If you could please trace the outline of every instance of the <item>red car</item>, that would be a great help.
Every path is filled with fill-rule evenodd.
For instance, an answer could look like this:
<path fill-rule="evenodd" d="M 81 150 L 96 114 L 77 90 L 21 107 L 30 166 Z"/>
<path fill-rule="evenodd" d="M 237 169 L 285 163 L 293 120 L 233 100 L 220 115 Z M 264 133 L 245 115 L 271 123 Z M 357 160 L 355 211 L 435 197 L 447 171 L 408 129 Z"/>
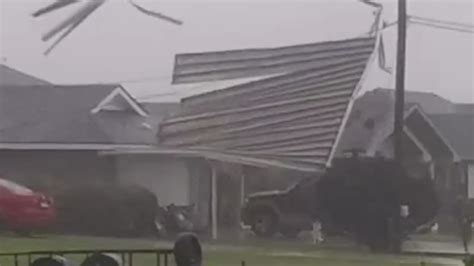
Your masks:
<path fill-rule="evenodd" d="M 27 232 L 44 229 L 52 225 L 56 218 L 56 211 L 54 207 L 52 198 L 40 193 L 35 192 L 30 189 L 8 180 L 0 178 L 0 227 L 19 232 Z"/>

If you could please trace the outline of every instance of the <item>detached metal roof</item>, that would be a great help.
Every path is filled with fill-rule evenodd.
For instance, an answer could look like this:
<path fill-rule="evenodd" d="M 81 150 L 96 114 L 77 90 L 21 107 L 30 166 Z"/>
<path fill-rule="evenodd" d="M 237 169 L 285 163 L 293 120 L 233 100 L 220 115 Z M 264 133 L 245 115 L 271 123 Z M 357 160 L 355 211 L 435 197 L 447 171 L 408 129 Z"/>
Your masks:
<path fill-rule="evenodd" d="M 161 126 L 159 134 L 160 146 L 217 154 L 224 158 L 242 158 L 234 162 L 246 164 L 253 161 L 258 161 L 258 165 L 274 166 L 305 171 L 316 171 L 323 170 L 329 161 L 353 95 L 360 81 L 375 46 L 375 38 L 359 38 L 347 40 L 267 49 L 258 49 L 177 55 L 173 82 L 179 83 L 200 82 L 266 75 L 279 74 L 271 77 L 187 98 L 182 101 L 182 110 L 177 116 L 167 119 Z"/>
<path fill-rule="evenodd" d="M 173 76 L 173 83 L 190 83 L 217 80 L 260 76 L 279 73 L 286 73 L 315 68 L 323 68 L 328 65 L 336 63 L 343 64 L 354 60 L 361 59 L 366 60 L 368 55 L 372 52 L 375 40 L 375 38 L 368 37 L 345 40 L 298 45 L 273 48 L 235 50 L 215 52 L 184 54 L 177 55 L 175 59 L 175 66 Z"/>

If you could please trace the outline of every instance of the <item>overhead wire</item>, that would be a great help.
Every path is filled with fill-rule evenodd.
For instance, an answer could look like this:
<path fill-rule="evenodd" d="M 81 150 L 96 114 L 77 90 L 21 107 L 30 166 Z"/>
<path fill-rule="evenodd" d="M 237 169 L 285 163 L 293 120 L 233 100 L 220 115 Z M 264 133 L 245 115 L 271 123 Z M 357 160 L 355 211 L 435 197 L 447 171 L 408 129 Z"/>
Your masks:
<path fill-rule="evenodd" d="M 447 30 L 459 32 L 465 33 L 469 33 L 474 34 L 474 30 L 472 30 L 461 28 L 452 27 L 440 25 L 419 21 L 410 21 L 411 23 L 425 26 L 435 28 Z"/>
<path fill-rule="evenodd" d="M 450 21 L 442 20 L 435 19 L 418 16 L 409 15 L 407 19 L 410 23 L 429 27 L 466 33 L 474 33 L 474 24 L 470 24 Z M 389 23 L 385 23 L 383 29 L 386 29 L 393 26 L 398 24 L 398 21 L 394 21 Z"/>
<path fill-rule="evenodd" d="M 434 23 L 450 25 L 455 26 L 465 27 L 474 29 L 474 24 L 472 24 L 457 22 L 453 21 L 436 19 L 418 16 L 416 15 L 410 15 L 409 17 L 417 20 L 421 20 Z"/>

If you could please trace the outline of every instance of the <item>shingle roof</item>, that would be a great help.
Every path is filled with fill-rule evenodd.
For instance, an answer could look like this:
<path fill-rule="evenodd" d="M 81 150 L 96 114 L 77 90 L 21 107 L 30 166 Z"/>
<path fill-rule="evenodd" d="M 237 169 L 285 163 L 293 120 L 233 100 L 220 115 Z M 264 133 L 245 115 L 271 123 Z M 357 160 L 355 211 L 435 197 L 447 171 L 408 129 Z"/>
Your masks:
<path fill-rule="evenodd" d="M 434 93 L 429 92 L 425 92 L 406 90 L 405 93 L 405 103 L 409 105 L 412 104 L 418 104 L 426 114 L 436 114 L 451 113 L 456 112 L 456 104 Z M 385 97 L 394 99 L 394 89 L 378 88 L 372 91 L 375 92 L 381 97 Z"/>
<path fill-rule="evenodd" d="M 103 111 L 92 115 L 91 110 L 120 85 L 85 85 L 63 86 L 49 85 L 47 86 L 0 86 L 0 143 L 34 143 L 77 144 L 132 144 L 155 143 L 159 116 L 159 111 L 157 107 L 147 106 L 153 114 L 145 118 L 131 111 Z"/>
<path fill-rule="evenodd" d="M 322 170 L 327 164 L 349 102 L 360 80 L 374 47 L 375 38 L 359 38 L 334 42 L 330 42 L 286 47 L 217 52 L 211 53 L 178 55 L 175 66 L 174 81 L 178 83 L 198 82 L 239 78 L 253 76 L 279 74 L 275 76 L 222 89 L 187 98 L 182 101 L 183 110 L 176 117 L 165 120 L 160 130 L 160 144 L 169 147 L 218 153 L 224 156 L 236 156 L 247 163 L 253 160 L 256 164 L 311 171 Z"/>
<path fill-rule="evenodd" d="M 44 80 L 34 77 L 30 75 L 9 67 L 5 65 L 1 64 L 0 65 L 0 85 L 5 85 L 24 86 L 41 85 L 45 85 L 52 84 Z"/>
<path fill-rule="evenodd" d="M 460 157 L 461 159 L 468 160 L 474 160 L 474 114 L 470 114 L 444 114 L 430 115 L 430 118 L 443 136 L 450 143 L 452 147 Z"/>
<path fill-rule="evenodd" d="M 342 154 L 343 150 L 355 149 L 368 150 L 372 140 L 377 137 L 380 127 L 391 126 L 393 122 L 394 98 L 394 90 L 390 89 L 375 89 L 375 90 L 367 92 L 356 100 L 338 148 L 338 154 Z M 460 149 L 468 149 L 458 152 L 470 158 L 469 152 L 470 146 L 473 142 L 468 143 L 468 138 L 473 139 L 472 126 L 473 128 L 472 118 L 474 115 L 473 109 L 471 104 L 455 104 L 433 93 L 406 91 L 406 97 L 405 110 L 409 110 L 413 105 L 418 105 L 428 116 L 443 135 L 443 139 L 453 138 L 450 142 L 457 142 L 458 148 L 454 143 L 450 143 L 457 152 Z M 369 119 L 374 121 L 374 127 L 368 128 L 365 125 Z M 462 147 L 462 143 L 468 144 Z M 451 122 L 450 117 L 453 119 Z"/>
<path fill-rule="evenodd" d="M 456 113 L 461 114 L 474 114 L 474 104 L 456 104 Z"/>

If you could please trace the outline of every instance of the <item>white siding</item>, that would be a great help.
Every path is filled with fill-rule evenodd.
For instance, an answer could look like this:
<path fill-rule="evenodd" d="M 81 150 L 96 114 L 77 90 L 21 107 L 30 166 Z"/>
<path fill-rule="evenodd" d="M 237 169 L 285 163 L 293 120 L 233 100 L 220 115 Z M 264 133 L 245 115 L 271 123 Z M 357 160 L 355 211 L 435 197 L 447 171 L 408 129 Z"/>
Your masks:
<path fill-rule="evenodd" d="M 132 155 L 130 156 L 122 156 L 118 157 L 117 174 L 121 182 L 140 185 L 148 189 L 156 194 L 161 206 L 173 203 L 179 205 L 186 205 L 191 204 L 191 190 L 190 177 L 187 166 L 184 161 L 178 159 L 149 155 Z"/>
<path fill-rule="evenodd" d="M 468 164 L 468 197 L 470 198 L 474 198 L 474 163 L 470 163 L 472 164 Z"/>

